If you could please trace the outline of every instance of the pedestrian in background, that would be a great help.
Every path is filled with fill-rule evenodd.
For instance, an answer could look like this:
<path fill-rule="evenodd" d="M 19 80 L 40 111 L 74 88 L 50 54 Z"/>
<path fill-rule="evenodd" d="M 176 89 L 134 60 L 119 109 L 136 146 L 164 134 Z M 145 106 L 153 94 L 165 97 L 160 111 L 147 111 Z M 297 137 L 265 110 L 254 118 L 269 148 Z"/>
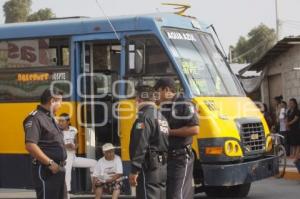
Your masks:
<path fill-rule="evenodd" d="M 281 108 L 281 102 L 283 99 L 282 95 L 278 96 L 277 96 L 273 98 L 274 111 L 273 109 L 272 114 L 272 118 L 273 122 L 272 131 L 275 132 L 279 132 L 279 116 Z"/>
<path fill-rule="evenodd" d="M 288 140 L 287 125 L 287 103 L 284 101 L 281 102 L 281 107 L 279 115 L 279 126 L 280 124 L 279 132 L 284 138 L 283 144 L 285 148 L 288 155 L 290 154 L 290 148 Z"/>
<path fill-rule="evenodd" d="M 138 86 L 137 89 L 138 116 L 132 127 L 130 141 L 131 173 L 129 179 L 131 186 L 137 186 L 136 193 L 136 199 L 165 199 L 166 197 L 167 162 L 168 141 L 169 127 L 167 121 L 158 110 L 154 101 L 155 97 L 153 88 L 149 86 Z"/>
<path fill-rule="evenodd" d="M 287 114 L 287 121 L 288 135 L 289 141 L 291 148 L 290 150 L 290 154 L 292 158 L 296 158 L 296 155 L 299 154 L 300 139 L 299 124 L 300 112 L 298 108 L 298 104 L 295 98 L 291 98 L 289 101 L 288 108 L 289 108 Z"/>
<path fill-rule="evenodd" d="M 64 167 L 67 156 L 64 144 L 63 134 L 56 121 L 54 118 L 55 114 L 61 106 L 63 93 L 56 89 L 46 89 L 41 96 L 41 104 L 32 112 L 29 115 L 23 122 L 25 134 L 25 145 L 27 150 L 33 158 L 32 172 L 35 191 L 36 191 L 37 199 L 62 199 L 66 196 L 65 187 L 65 172 Z"/>
<path fill-rule="evenodd" d="M 273 124 L 273 122 L 270 112 L 269 113 L 268 108 L 266 104 L 264 103 L 263 102 L 262 107 L 259 107 L 267 123 L 269 128 L 271 128 Z"/>

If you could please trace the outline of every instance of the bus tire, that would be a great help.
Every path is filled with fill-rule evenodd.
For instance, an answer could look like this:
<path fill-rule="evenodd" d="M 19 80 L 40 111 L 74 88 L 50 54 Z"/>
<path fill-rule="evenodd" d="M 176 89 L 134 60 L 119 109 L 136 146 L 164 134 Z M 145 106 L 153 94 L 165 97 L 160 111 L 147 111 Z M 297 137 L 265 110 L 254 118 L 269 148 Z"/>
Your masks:
<path fill-rule="evenodd" d="M 221 197 L 231 198 L 246 197 L 250 191 L 251 183 L 246 183 L 248 184 L 244 184 L 232 186 L 223 186 L 209 187 L 205 187 L 205 192 L 208 197 Z"/>

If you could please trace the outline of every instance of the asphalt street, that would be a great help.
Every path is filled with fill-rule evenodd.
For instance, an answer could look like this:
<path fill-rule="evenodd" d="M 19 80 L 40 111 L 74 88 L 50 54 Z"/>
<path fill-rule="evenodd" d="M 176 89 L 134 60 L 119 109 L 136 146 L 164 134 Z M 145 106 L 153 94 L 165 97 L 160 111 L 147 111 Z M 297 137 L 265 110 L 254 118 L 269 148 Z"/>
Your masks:
<path fill-rule="evenodd" d="M 300 199 L 300 181 L 293 180 L 277 179 L 272 178 L 264 180 L 253 183 L 249 194 L 247 198 L 248 199 Z M 194 198 L 208 198 L 203 194 L 199 194 Z"/>
<path fill-rule="evenodd" d="M 259 181 L 252 184 L 252 187 L 248 196 L 246 199 L 300 199 L 300 180 L 290 180 L 270 178 L 265 180 Z M 0 198 L 2 199 L 7 198 L 5 199 L 12 198 L 23 198 L 30 199 L 35 198 L 35 193 L 31 190 L 24 190 L 4 189 L 0 189 Z M 72 195 L 71 199 L 72 198 L 81 199 L 90 199 L 94 197 L 91 195 Z M 195 199 L 208 199 L 204 193 L 195 195 Z M 125 197 L 119 198 L 132 198 L 134 197 Z M 108 195 L 103 198 L 110 198 Z"/>

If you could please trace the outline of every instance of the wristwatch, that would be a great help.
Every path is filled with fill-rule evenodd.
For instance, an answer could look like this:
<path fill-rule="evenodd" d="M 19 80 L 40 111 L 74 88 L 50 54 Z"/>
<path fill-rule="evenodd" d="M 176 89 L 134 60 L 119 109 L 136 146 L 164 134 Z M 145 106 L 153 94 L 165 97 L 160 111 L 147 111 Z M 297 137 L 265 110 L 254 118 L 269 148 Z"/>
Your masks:
<path fill-rule="evenodd" d="M 54 161 L 51 159 L 50 158 L 48 165 L 46 166 L 51 167 L 53 165 Z"/>

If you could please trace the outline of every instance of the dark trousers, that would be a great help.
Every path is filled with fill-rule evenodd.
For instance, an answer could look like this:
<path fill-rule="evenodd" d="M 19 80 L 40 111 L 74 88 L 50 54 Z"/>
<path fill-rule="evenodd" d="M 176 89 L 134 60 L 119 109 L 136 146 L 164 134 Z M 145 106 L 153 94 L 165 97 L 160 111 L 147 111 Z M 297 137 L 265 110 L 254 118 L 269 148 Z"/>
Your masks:
<path fill-rule="evenodd" d="M 167 168 L 167 164 L 163 164 L 165 165 L 162 165 L 157 169 L 150 171 L 143 168 L 138 177 L 138 184 L 136 190 L 136 198 L 139 199 L 165 199 L 166 197 L 166 188 Z"/>
<path fill-rule="evenodd" d="M 167 177 L 167 199 L 192 199 L 194 194 L 194 190 L 192 185 L 193 175 L 193 171 L 194 157 L 192 152 L 189 156 L 188 154 L 183 154 L 174 156 L 170 155 L 168 156 Z"/>
<path fill-rule="evenodd" d="M 289 156 L 290 154 L 290 142 L 288 136 L 288 132 L 286 131 L 280 131 L 279 134 L 285 137 L 283 138 L 285 139 L 283 139 L 281 144 L 285 147 L 287 155 Z"/>
<path fill-rule="evenodd" d="M 37 199 L 64 199 L 66 193 L 65 190 L 65 172 L 63 171 L 58 172 L 57 174 L 53 174 L 48 168 L 42 165 L 38 164 L 34 165 L 33 166 L 33 180 L 34 186 L 36 191 Z"/>

